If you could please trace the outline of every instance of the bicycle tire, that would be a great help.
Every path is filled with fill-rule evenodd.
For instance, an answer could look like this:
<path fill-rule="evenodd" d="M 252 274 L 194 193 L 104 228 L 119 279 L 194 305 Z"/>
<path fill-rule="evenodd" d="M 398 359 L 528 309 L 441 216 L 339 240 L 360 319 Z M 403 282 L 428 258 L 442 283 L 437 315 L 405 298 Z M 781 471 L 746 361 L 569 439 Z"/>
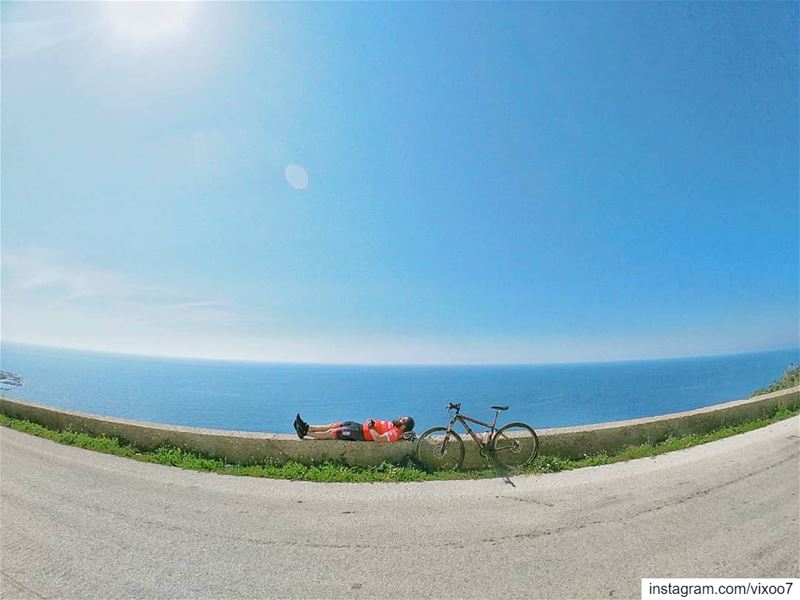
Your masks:
<path fill-rule="evenodd" d="M 505 467 L 520 467 L 529 465 L 538 454 L 539 448 L 538 436 L 532 427 L 522 422 L 512 422 L 497 430 L 491 441 L 491 451 L 496 461 Z"/>
<path fill-rule="evenodd" d="M 463 463 L 465 452 L 464 442 L 456 432 L 452 431 L 448 432 L 446 427 L 434 427 L 427 430 L 418 438 L 415 449 L 415 453 L 419 461 L 426 466 L 441 470 L 455 470 Z"/>

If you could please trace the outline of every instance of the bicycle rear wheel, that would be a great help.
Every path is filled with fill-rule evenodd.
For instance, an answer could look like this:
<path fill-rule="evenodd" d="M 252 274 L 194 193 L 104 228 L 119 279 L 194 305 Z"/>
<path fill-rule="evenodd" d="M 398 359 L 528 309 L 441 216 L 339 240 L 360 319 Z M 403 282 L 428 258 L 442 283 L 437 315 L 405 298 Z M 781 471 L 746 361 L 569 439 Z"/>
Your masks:
<path fill-rule="evenodd" d="M 465 451 L 464 443 L 458 434 L 452 431 L 448 432 L 446 427 L 434 427 L 424 432 L 417 441 L 415 453 L 417 457 L 424 465 L 440 470 L 453 470 L 458 468 L 463 462 Z"/>
<path fill-rule="evenodd" d="M 525 466 L 531 463 L 538 453 L 539 443 L 537 434 L 529 425 L 519 422 L 514 422 L 506 425 L 498 430 L 492 439 L 491 450 L 497 462 L 506 467 L 518 467 Z"/>

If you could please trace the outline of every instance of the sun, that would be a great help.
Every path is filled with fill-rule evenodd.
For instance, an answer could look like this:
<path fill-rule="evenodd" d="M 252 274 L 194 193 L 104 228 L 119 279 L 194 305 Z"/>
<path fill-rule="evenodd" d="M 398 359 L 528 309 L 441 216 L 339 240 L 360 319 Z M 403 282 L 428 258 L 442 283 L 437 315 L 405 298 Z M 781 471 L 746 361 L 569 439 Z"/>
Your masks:
<path fill-rule="evenodd" d="M 177 39 L 185 35 L 190 26 L 195 6 L 193 2 L 184 1 L 161 2 L 138 0 L 140 1 L 110 2 L 103 4 L 108 30 L 115 40 L 136 45 L 143 45 Z"/>

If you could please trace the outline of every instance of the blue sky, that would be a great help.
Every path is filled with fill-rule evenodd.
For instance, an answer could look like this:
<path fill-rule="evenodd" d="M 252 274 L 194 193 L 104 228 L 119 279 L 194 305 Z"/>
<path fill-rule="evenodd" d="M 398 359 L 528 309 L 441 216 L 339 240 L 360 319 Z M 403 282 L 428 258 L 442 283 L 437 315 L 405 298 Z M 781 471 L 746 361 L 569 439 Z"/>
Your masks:
<path fill-rule="evenodd" d="M 6 2 L 2 6 L 2 339 L 119 352 L 279 361 L 386 363 L 465 363 L 595 361 L 754 351 L 798 346 L 798 3 L 568 3 L 328 4 L 234 3 L 126 4 Z"/>

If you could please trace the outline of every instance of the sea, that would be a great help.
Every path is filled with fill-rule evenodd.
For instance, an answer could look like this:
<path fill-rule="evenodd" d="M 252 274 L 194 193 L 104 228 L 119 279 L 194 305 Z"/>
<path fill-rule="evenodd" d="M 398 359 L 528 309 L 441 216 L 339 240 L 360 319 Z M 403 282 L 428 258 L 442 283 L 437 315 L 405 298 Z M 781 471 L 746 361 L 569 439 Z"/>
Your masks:
<path fill-rule="evenodd" d="M 22 387 L 3 387 L 1 395 L 88 413 L 168 424 L 243 431 L 293 433 L 292 422 L 298 412 L 311 424 L 413 415 L 418 433 L 430 426 L 444 424 L 448 417 L 446 406 L 449 402 L 462 402 L 462 412 L 486 421 L 492 418 L 491 404 L 509 405 L 500 421 L 522 420 L 538 428 L 579 425 L 660 415 L 744 398 L 778 378 L 792 364 L 800 364 L 800 349 L 707 357 L 600 363 L 487 366 L 376 366 L 260 363 L 148 357 L 59 349 L 4 342 L 0 344 L 0 369 L 23 377 Z"/>

